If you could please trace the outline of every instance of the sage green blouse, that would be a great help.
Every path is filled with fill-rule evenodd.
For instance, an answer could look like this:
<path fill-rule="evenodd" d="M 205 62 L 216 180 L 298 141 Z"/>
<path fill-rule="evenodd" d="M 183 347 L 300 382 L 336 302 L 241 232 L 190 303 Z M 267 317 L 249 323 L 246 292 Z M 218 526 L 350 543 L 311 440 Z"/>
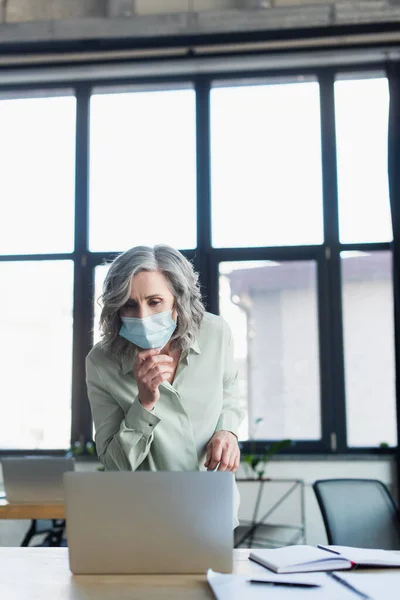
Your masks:
<path fill-rule="evenodd" d="M 107 470 L 203 470 L 207 443 L 216 431 L 227 430 L 237 435 L 242 413 L 239 406 L 238 375 L 234 361 L 232 336 L 229 327 L 221 317 L 206 312 L 197 337 L 188 351 L 182 354 L 173 383 L 165 382 L 160 385 L 160 399 L 150 413 L 138 401 L 138 390 L 133 371 L 133 358 L 120 360 L 107 355 L 98 343 L 91 351 L 86 359 L 87 387 L 96 432 L 95 439 L 98 456 Z"/>

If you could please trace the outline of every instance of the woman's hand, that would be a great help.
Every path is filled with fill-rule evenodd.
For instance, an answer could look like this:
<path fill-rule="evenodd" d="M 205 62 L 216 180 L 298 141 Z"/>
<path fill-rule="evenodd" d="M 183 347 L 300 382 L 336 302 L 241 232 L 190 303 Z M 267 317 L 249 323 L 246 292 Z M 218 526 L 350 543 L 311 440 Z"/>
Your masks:
<path fill-rule="evenodd" d="M 136 358 L 133 369 L 138 388 L 138 394 L 139 400 L 143 407 L 150 411 L 153 409 L 160 396 L 159 385 L 169 377 L 173 372 L 173 358 L 167 355 L 159 355 L 160 349 L 151 349 L 138 352 Z"/>
<path fill-rule="evenodd" d="M 207 444 L 207 448 L 206 461 L 204 465 L 208 471 L 213 471 L 218 465 L 218 471 L 227 471 L 236 472 L 240 463 L 240 451 L 237 438 L 234 434 L 229 431 L 217 431 Z"/>

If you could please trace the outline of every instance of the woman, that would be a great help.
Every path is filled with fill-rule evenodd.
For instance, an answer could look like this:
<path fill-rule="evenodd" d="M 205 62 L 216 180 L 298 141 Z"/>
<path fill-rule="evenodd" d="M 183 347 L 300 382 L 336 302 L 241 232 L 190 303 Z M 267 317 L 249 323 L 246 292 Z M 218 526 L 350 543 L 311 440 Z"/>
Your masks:
<path fill-rule="evenodd" d="M 160 245 L 153 248 L 141 246 L 125 251 L 111 264 L 104 283 L 100 323 L 102 339 L 89 353 L 86 363 L 88 393 L 96 432 L 96 448 L 100 459 L 107 470 L 203 470 L 237 471 L 240 459 L 237 434 L 241 416 L 238 399 L 237 374 L 233 358 L 232 335 L 222 318 L 206 312 L 202 303 L 197 277 L 190 262 L 178 251 L 168 246 Z"/>

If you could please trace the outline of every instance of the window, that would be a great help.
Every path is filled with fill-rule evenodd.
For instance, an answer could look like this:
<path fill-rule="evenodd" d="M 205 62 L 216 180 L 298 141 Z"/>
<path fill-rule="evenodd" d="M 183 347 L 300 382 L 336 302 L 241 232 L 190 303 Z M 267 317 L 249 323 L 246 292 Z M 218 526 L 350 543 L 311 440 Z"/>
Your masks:
<path fill-rule="evenodd" d="M 76 98 L 70 90 L 48 90 L 25 93 L 3 94 L 0 89 L 0 160 L 1 166 L 0 189 L 0 255 L 5 255 L 5 260 L 0 261 L 1 292 L 0 297 L 0 355 L 2 370 L 0 385 L 0 449 L 52 450 L 70 448 L 73 338 L 73 260 L 53 259 L 58 255 L 73 253 L 74 247 L 76 111 Z M 41 255 L 41 260 L 26 260 L 30 255 Z"/>
<path fill-rule="evenodd" d="M 0 162 L 1 166 L 0 189 L 1 206 L 0 211 L 0 254 L 22 254 L 67 253 L 72 252 L 74 244 L 75 144 L 76 102 L 75 97 L 66 95 L 11 98 L 0 94 Z"/>
<path fill-rule="evenodd" d="M 316 81 L 285 83 L 260 83 L 213 87 L 211 94 L 211 142 L 212 242 L 214 247 L 277 246 L 308 244 L 321 244 L 323 240 L 319 87 Z"/>
<path fill-rule="evenodd" d="M 388 244 L 393 238 L 390 209 L 387 171 L 388 121 L 389 96 L 387 78 L 374 74 L 340 74 L 336 76 L 334 88 L 337 154 L 339 220 L 339 245 L 342 295 L 345 409 L 347 444 L 350 448 L 389 446 L 397 446 L 396 416 L 393 295 L 391 250 Z M 377 243 L 381 244 L 379 248 L 373 246 Z"/>
<path fill-rule="evenodd" d="M 0 380 L 0 449 L 55 449 L 70 448 L 71 418 L 72 342 L 73 261 L 42 261 L 38 262 L 0 262 L 0 278 L 3 283 L 0 298 L 0 360 L 2 367 L 2 376 Z"/>
<path fill-rule="evenodd" d="M 382 443 L 397 446 L 394 351 L 393 292 L 391 252 L 341 252 L 343 293 L 345 369 L 347 421 L 348 446 L 378 446 Z"/>
<path fill-rule="evenodd" d="M 221 313 L 231 327 L 235 341 L 235 356 L 238 368 L 241 402 L 246 411 L 246 419 L 242 426 L 239 438 L 278 440 L 283 438 L 317 440 L 321 438 L 318 327 L 316 281 L 316 265 L 312 262 L 301 261 L 291 262 L 260 261 L 254 262 L 220 263 L 220 305 Z"/>
<path fill-rule="evenodd" d="M 98 252 L 125 250 L 133 246 L 166 243 L 182 249 L 196 248 L 196 166 L 195 143 L 195 95 L 193 89 L 140 90 L 106 93 L 101 89 L 91 97 L 90 138 L 90 250 Z"/>
<path fill-rule="evenodd" d="M 93 432 L 86 392 L 84 357 L 100 338 L 98 301 L 109 263 L 120 252 L 136 245 L 166 243 L 182 250 L 198 270 L 207 310 L 222 314 L 232 329 L 239 376 L 240 401 L 247 415 L 239 434 L 244 447 L 262 451 L 268 442 L 291 438 L 291 452 L 359 452 L 397 446 L 392 261 L 392 229 L 387 178 L 388 82 L 384 74 L 359 70 L 352 73 L 333 66 L 325 69 L 253 71 L 251 79 L 234 71 L 141 78 L 135 71 L 125 80 L 89 80 L 55 90 L 52 82 L 28 93 L 0 88 L 0 276 L 3 284 L 0 296 L 0 356 L 4 370 L 0 383 L 0 450 L 48 451 L 68 448 L 71 442 L 92 440 Z"/>
<path fill-rule="evenodd" d="M 375 242 L 391 241 L 393 237 L 392 231 L 389 198 L 387 170 L 388 122 L 389 96 L 387 79 L 383 77 L 358 79 L 339 78 L 335 83 L 335 103 L 338 173 L 340 241 L 344 243 Z"/>

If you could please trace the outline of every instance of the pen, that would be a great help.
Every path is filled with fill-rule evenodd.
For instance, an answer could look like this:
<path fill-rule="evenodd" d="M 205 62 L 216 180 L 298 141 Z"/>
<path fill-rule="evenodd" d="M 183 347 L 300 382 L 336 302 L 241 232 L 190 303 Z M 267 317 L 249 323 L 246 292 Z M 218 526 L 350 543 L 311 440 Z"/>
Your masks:
<path fill-rule="evenodd" d="M 336 581 L 366 600 L 372 600 L 371 597 L 364 593 L 359 590 L 344 579 L 331 572 L 332 573 L 328 573 L 329 576 Z"/>
<path fill-rule="evenodd" d="M 300 582 L 294 582 L 276 581 L 260 579 L 251 579 L 247 581 L 252 584 L 261 584 L 275 586 L 298 587 L 310 588 L 315 587 L 319 587 L 319 584 L 314 583 Z"/>
<path fill-rule="evenodd" d="M 329 548 L 323 545 L 318 544 L 317 546 L 318 548 L 326 551 L 339 556 L 342 554 L 340 552 L 335 550 L 331 548 Z"/>

